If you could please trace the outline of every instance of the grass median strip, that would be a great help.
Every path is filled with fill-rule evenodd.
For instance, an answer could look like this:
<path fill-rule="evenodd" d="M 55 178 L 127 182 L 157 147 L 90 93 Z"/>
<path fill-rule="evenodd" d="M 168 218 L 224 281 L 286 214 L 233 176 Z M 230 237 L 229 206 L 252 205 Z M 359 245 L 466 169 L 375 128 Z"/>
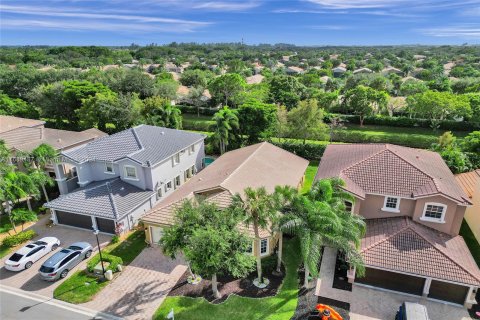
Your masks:
<path fill-rule="evenodd" d="M 54 298 L 75 304 L 84 303 L 92 300 L 95 295 L 110 282 L 99 283 L 96 277 L 89 274 L 83 270 L 76 272 L 70 276 L 54 290 Z M 108 253 L 122 258 L 124 264 L 127 265 L 131 263 L 135 258 L 146 246 L 144 231 L 135 231 L 124 240 L 118 243 L 110 244 L 106 247 L 102 249 L 102 252 Z"/>

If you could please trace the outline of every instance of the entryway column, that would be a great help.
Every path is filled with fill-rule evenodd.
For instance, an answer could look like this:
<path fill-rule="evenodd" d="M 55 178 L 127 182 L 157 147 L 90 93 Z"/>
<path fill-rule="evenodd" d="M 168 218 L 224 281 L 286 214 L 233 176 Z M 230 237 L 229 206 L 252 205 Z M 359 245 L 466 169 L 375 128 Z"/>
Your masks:
<path fill-rule="evenodd" d="M 56 225 L 58 224 L 58 220 L 54 209 L 50 209 L 51 216 L 51 220 L 55 226 Z"/>
<path fill-rule="evenodd" d="M 464 307 L 467 307 L 465 308 L 470 309 L 476 302 L 475 298 L 476 292 L 474 291 L 474 287 L 470 286 L 464 302 Z M 478 291 L 478 288 L 477 289 Z"/>
<path fill-rule="evenodd" d="M 432 278 L 426 278 L 422 294 L 423 297 L 427 297 L 429 293 L 430 285 L 431 287 Z"/>
<path fill-rule="evenodd" d="M 97 221 L 96 223 L 96 219 L 93 215 L 92 217 L 91 215 L 92 227 L 94 230 L 98 230 Z"/>

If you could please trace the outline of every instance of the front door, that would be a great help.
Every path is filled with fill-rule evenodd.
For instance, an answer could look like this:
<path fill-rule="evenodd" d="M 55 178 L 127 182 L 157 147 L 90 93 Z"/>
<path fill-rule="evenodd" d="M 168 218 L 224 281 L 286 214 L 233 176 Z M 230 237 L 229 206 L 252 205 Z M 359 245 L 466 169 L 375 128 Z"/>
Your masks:
<path fill-rule="evenodd" d="M 161 227 L 157 227 L 151 226 L 150 229 L 151 234 L 152 244 L 159 244 L 159 242 L 161 238 L 163 233 L 163 229 Z"/>

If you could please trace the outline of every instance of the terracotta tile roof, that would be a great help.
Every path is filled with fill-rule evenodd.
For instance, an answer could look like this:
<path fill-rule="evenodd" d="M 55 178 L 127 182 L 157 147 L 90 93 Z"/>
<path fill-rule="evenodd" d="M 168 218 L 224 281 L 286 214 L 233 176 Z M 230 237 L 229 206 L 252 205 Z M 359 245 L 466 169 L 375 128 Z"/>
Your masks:
<path fill-rule="evenodd" d="M 422 225 L 413 221 L 407 217 L 398 217 L 394 218 L 372 219 L 366 220 L 367 232 L 361 243 L 361 253 L 367 266 L 380 268 L 392 271 L 401 272 L 471 285 L 480 286 L 480 271 L 462 237 L 448 235 Z"/>
<path fill-rule="evenodd" d="M 463 189 L 470 199 L 472 199 L 474 193 L 480 182 L 480 169 L 477 169 L 477 170 L 469 172 L 459 174 L 455 175 L 455 177 L 457 181 Z"/>
<path fill-rule="evenodd" d="M 149 223 L 172 225 L 174 219 L 175 209 L 186 199 L 193 199 L 196 195 L 206 196 L 207 201 L 211 201 L 222 207 L 227 207 L 230 203 L 232 195 L 238 193 L 243 196 L 243 190 L 247 187 L 257 188 L 262 186 L 266 188 L 268 192 L 273 192 L 276 185 L 288 185 L 297 187 L 301 180 L 308 165 L 308 161 L 267 142 L 264 142 L 225 153 L 211 164 L 184 184 L 169 196 L 158 204 L 141 219 Z M 262 234 L 269 234 L 265 229 Z"/>
<path fill-rule="evenodd" d="M 468 198 L 457 183 L 453 175 L 439 154 L 430 151 L 387 144 L 345 144 L 341 145 L 329 145 L 323 156 L 315 179 L 339 177 L 347 182 L 346 190 L 363 199 L 366 193 L 399 196 L 409 198 L 415 198 L 423 196 L 441 194 L 461 204 L 470 204 Z"/>

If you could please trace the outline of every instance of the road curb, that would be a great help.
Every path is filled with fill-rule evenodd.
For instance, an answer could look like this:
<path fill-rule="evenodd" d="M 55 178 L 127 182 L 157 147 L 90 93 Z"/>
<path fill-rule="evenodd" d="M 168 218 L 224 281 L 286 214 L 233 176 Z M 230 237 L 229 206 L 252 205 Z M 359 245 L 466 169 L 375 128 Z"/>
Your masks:
<path fill-rule="evenodd" d="M 87 315 L 92 317 L 92 319 L 96 319 L 101 320 L 101 319 L 110 320 L 123 320 L 123 318 L 102 312 L 87 308 L 82 306 L 69 303 L 53 298 L 51 298 L 34 293 L 24 291 L 17 288 L 6 286 L 0 283 L 0 292 L 4 292 L 31 299 L 40 302 L 66 309 Z"/>

